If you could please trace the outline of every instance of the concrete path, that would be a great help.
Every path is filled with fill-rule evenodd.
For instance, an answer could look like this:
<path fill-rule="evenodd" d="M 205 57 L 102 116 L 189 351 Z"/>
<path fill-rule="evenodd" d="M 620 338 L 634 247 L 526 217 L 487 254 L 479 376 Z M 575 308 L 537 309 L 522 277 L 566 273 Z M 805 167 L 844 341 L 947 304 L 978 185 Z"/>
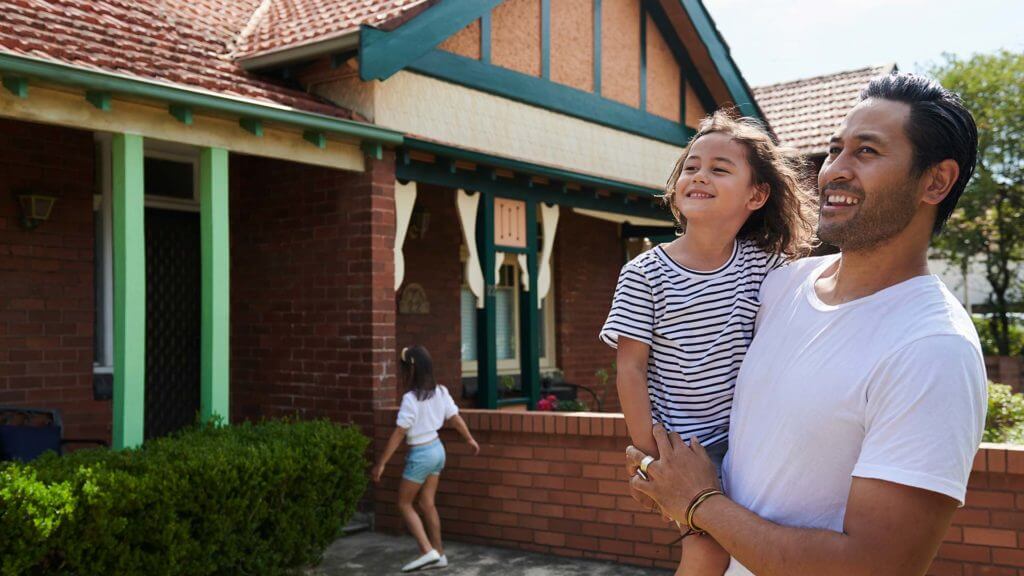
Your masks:
<path fill-rule="evenodd" d="M 651 575 L 666 576 L 673 572 L 588 560 L 583 560 L 451 541 L 445 543 L 449 568 L 420 571 L 426 576 L 645 576 Z M 362 532 L 336 540 L 325 552 L 323 563 L 307 572 L 307 576 L 382 576 L 402 574 L 401 567 L 419 555 L 418 547 L 412 537 L 399 537 L 370 532 Z"/>

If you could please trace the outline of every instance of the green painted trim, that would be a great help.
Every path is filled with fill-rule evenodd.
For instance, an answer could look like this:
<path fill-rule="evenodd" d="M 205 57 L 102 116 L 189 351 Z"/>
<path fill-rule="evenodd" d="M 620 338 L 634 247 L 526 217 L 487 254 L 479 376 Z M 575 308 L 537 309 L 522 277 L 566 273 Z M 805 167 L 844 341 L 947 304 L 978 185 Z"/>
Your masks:
<path fill-rule="evenodd" d="M 533 175 L 546 177 L 559 182 L 573 182 L 589 187 L 644 196 L 656 196 L 662 194 L 662 189 L 642 186 L 585 174 L 482 153 L 444 145 L 407 136 L 405 143 L 407 149 L 425 152 L 450 159 L 464 160 L 494 168 L 506 169 Z"/>
<path fill-rule="evenodd" d="M 433 6 L 393 31 L 387 32 L 365 25 L 361 25 L 359 41 L 360 78 L 364 81 L 387 79 L 421 56 L 436 48 L 439 44 L 500 4 L 502 0 L 476 0 L 472 2 L 442 2 Z"/>
<path fill-rule="evenodd" d="M 489 11 L 481 16 L 481 39 L 480 43 L 481 63 L 490 64 L 491 60 L 491 36 L 492 32 L 491 13 Z"/>
<path fill-rule="evenodd" d="M 646 39 L 647 31 L 646 23 L 647 17 L 647 12 L 642 3 L 639 8 L 640 16 L 639 20 L 640 48 L 640 80 L 639 84 L 640 94 L 640 100 L 639 109 L 643 111 L 647 111 L 647 43 Z"/>
<path fill-rule="evenodd" d="M 713 98 L 680 38 L 672 26 L 669 18 L 658 1 L 654 0 L 644 0 L 644 8 L 651 16 L 662 37 L 668 44 L 682 70 L 682 76 L 691 83 L 697 97 L 705 110 L 712 111 L 718 108 L 718 104 Z M 685 89 L 681 94 L 681 99 L 685 107 Z M 681 117 L 685 124 L 685 114 Z"/>
<path fill-rule="evenodd" d="M 594 94 L 507 69 L 482 63 L 476 60 L 439 50 L 435 50 L 409 65 L 408 69 L 433 77 L 478 90 L 579 118 L 626 132 L 681 146 L 687 143 L 692 132 L 681 123 L 676 123 Z"/>
<path fill-rule="evenodd" d="M 550 13 L 551 7 L 550 0 L 541 0 L 541 47 L 542 51 L 541 58 L 541 78 L 545 80 L 550 80 L 550 58 L 551 36 L 551 17 Z"/>
<path fill-rule="evenodd" d="M 503 398 L 497 400 L 497 407 L 513 405 L 528 404 L 531 400 L 527 397 L 518 397 L 514 398 Z"/>
<path fill-rule="evenodd" d="M 699 36 L 706 47 L 735 104 L 743 115 L 758 118 L 764 120 L 764 116 L 755 99 L 751 90 L 742 76 L 727 46 L 701 0 L 679 0 L 689 16 L 695 27 Z"/>
<path fill-rule="evenodd" d="M 26 78 L 22 77 L 9 76 L 5 75 L 2 81 L 5 88 L 15 96 L 23 99 L 28 97 L 28 82 Z"/>
<path fill-rule="evenodd" d="M 495 268 L 496 258 L 494 242 L 494 195 L 481 193 L 477 215 L 476 238 L 484 282 L 484 309 L 477 309 L 477 352 L 478 370 L 477 403 L 482 408 L 493 409 L 497 408 L 497 388 L 498 384 L 496 338 L 496 277 Z"/>
<path fill-rule="evenodd" d="M 602 21 L 602 0 L 594 0 L 593 9 L 594 14 L 593 45 L 594 65 L 593 80 L 594 94 L 600 96 L 601 92 L 601 53 L 602 37 L 601 33 Z"/>
<path fill-rule="evenodd" d="M 112 434 L 113 448 L 120 449 L 140 446 L 144 439 L 146 332 L 146 291 L 144 213 L 144 146 L 142 136 L 127 134 L 114 134 L 112 141 L 112 195 L 114 295 L 114 382 Z"/>
<path fill-rule="evenodd" d="M 202 311 L 201 344 L 201 389 L 200 416 L 204 423 L 219 417 L 222 424 L 229 422 L 230 360 L 230 259 L 228 163 L 228 152 L 220 148 L 204 148 L 201 153 L 200 166 L 201 293 Z"/>
<path fill-rule="evenodd" d="M 326 146 L 326 136 L 323 132 L 314 130 L 307 130 L 303 132 L 303 138 L 318 148 L 323 150 Z"/>
<path fill-rule="evenodd" d="M 396 169 L 396 178 L 403 181 L 414 181 L 452 188 L 483 192 L 509 198 L 523 200 L 534 200 L 545 203 L 614 213 L 651 219 L 665 220 L 668 226 L 671 221 L 671 214 L 658 201 L 650 197 L 629 203 L 624 203 L 624 196 L 597 197 L 592 188 L 578 192 L 566 192 L 561 185 L 544 186 L 537 184 L 531 187 L 522 180 L 492 180 L 486 173 L 465 171 L 461 170 L 453 174 L 439 164 L 413 162 L 409 164 L 397 164 Z"/>
<path fill-rule="evenodd" d="M 539 338 L 540 327 L 538 306 L 537 287 L 538 265 L 537 202 L 532 199 L 526 201 L 527 243 L 527 257 L 528 289 L 520 292 L 520 369 L 521 387 L 528 399 L 527 410 L 534 410 L 539 400 L 540 390 L 540 361 Z"/>
<path fill-rule="evenodd" d="M 383 160 L 383 148 L 380 144 L 369 142 L 362 142 L 361 149 L 366 156 L 376 160 Z"/>
<path fill-rule="evenodd" d="M 323 115 L 293 110 L 274 104 L 265 104 L 231 98 L 153 82 L 149 82 L 114 74 L 83 69 L 67 65 L 7 54 L 0 53 L 0 73 L 40 79 L 63 85 L 77 86 L 92 90 L 156 100 L 170 104 L 181 104 L 195 108 L 282 123 L 301 128 L 320 130 L 365 140 L 375 141 L 390 146 L 400 145 L 403 140 L 402 133 L 372 125 Z"/>
<path fill-rule="evenodd" d="M 111 110 L 112 94 L 107 91 L 93 91 L 91 90 L 86 92 L 86 100 L 92 104 L 96 108 L 104 112 L 108 112 Z"/>
<path fill-rule="evenodd" d="M 253 118 L 239 118 L 239 124 L 243 129 L 257 137 L 262 137 L 264 133 L 262 120 Z"/>
<path fill-rule="evenodd" d="M 181 105 L 173 104 L 169 106 L 169 113 L 180 122 L 188 126 L 193 125 L 193 109 L 190 107 Z"/>

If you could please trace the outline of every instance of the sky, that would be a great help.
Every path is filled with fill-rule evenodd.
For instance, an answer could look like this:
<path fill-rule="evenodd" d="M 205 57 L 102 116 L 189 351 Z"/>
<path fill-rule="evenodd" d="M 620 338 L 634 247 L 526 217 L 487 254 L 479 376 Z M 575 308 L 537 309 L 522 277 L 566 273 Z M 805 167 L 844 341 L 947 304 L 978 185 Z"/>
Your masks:
<path fill-rule="evenodd" d="M 990 53 L 1002 48 L 1024 52 L 1024 0 L 704 0 L 705 5 L 725 39 L 742 74 L 752 87 L 894 62 L 904 71 L 923 72 L 943 60 L 943 52 L 966 58 L 974 53 Z"/>

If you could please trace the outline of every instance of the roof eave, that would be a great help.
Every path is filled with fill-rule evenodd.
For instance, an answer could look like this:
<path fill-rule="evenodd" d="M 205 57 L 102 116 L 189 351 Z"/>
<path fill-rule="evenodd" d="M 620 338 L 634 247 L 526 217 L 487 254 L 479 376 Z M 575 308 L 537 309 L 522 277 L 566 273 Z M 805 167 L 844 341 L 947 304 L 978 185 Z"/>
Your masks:
<path fill-rule="evenodd" d="M 257 71 L 317 58 L 322 56 L 356 49 L 359 45 L 359 29 L 355 28 L 337 35 L 314 40 L 301 45 L 291 45 L 283 48 L 255 54 L 237 59 L 236 62 L 244 69 L 248 71 Z"/>

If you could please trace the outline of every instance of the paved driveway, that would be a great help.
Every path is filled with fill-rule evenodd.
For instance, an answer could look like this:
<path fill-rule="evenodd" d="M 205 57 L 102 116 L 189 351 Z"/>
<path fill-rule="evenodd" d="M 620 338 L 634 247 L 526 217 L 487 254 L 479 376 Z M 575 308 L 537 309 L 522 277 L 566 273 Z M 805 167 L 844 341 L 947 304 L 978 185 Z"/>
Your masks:
<path fill-rule="evenodd" d="M 577 559 L 462 543 L 452 541 L 445 543 L 449 568 L 421 571 L 426 576 L 625 576 L 670 575 L 671 571 L 641 568 L 611 563 Z M 418 547 L 410 536 L 400 537 L 370 532 L 362 532 L 336 540 L 325 552 L 323 562 L 317 567 L 308 571 L 308 576 L 331 576 L 394 575 L 401 574 L 401 567 L 419 555 Z"/>

